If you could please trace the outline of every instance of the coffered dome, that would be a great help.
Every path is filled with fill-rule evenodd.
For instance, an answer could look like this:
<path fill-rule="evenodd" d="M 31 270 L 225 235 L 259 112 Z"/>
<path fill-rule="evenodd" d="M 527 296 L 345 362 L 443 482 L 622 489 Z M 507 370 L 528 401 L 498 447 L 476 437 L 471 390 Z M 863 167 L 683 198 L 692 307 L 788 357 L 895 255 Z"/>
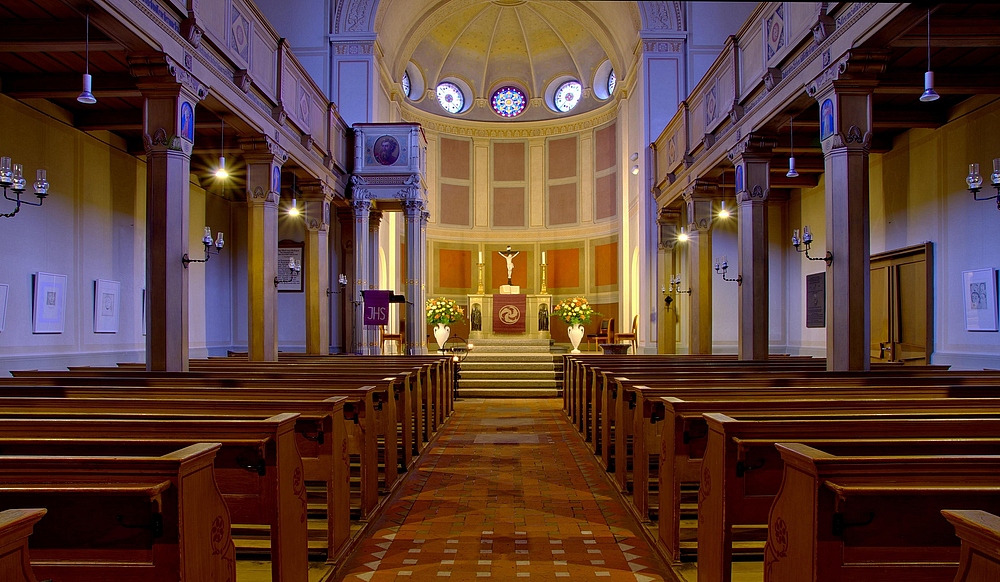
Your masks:
<path fill-rule="evenodd" d="M 615 45 L 600 17 L 584 3 L 547 0 L 447 0 L 429 7 L 404 36 L 407 42 L 396 55 L 414 89 L 407 100 L 416 107 L 429 113 L 480 121 L 552 119 L 592 111 L 608 101 L 607 81 L 613 67 Z M 465 106 L 455 114 L 438 104 L 436 88 L 442 82 L 452 83 L 464 92 Z M 516 95 L 519 90 L 527 100 L 527 106 L 513 115 L 494 108 L 496 91 L 507 90 L 503 95 Z M 583 94 L 568 94 L 573 106 L 566 109 L 566 90 L 562 91 L 560 105 L 556 106 L 556 92 L 569 81 L 579 81 Z M 635 3 L 621 3 L 620 10 L 628 13 Z M 399 71 L 397 82 L 402 79 L 403 71 Z M 595 91 L 595 83 L 602 86 Z"/>

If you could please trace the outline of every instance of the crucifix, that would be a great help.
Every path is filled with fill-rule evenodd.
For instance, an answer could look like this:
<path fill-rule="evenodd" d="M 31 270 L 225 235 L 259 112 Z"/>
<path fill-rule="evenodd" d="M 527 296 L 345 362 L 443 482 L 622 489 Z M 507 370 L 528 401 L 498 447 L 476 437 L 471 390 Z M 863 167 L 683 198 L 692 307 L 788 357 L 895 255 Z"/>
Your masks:
<path fill-rule="evenodd" d="M 514 266 L 513 263 L 513 258 L 519 254 L 519 251 L 512 251 L 510 246 L 508 245 L 505 251 L 498 251 L 498 255 L 499 254 L 504 257 L 506 261 L 508 280 L 508 285 L 512 285 L 512 274 Z"/>

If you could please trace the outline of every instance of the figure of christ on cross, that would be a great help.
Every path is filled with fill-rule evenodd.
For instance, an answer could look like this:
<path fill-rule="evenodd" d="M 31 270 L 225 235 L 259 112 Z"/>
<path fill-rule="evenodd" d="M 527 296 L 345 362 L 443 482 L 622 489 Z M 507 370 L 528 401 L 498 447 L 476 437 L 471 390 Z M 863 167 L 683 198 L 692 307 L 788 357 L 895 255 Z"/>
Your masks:
<path fill-rule="evenodd" d="M 512 251 L 510 246 L 508 245 L 505 251 L 498 251 L 498 255 L 499 254 L 504 257 L 506 261 L 508 280 L 508 285 L 512 285 L 512 274 L 514 266 L 513 261 L 514 257 L 518 255 L 520 251 Z"/>

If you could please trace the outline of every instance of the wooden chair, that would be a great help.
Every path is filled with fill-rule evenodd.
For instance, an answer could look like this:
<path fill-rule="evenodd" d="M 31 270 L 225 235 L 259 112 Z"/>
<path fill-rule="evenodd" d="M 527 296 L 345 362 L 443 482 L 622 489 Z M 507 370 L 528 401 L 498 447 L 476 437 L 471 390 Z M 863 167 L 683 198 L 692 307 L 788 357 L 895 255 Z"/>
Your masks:
<path fill-rule="evenodd" d="M 615 334 L 614 318 L 609 318 L 601 321 L 598 333 L 594 334 L 588 334 L 587 338 L 589 342 L 594 344 L 594 351 L 597 351 L 599 343 L 609 343 Z"/>
<path fill-rule="evenodd" d="M 403 339 L 405 327 L 405 320 L 400 320 L 398 331 L 398 333 L 386 333 L 386 326 L 379 326 L 379 333 L 380 353 L 385 354 L 385 343 L 388 341 L 394 341 L 397 345 L 396 354 L 401 353 L 403 349 Z"/>
<path fill-rule="evenodd" d="M 638 315 L 634 315 L 633 321 L 630 333 L 614 333 L 614 343 L 619 343 L 623 340 L 628 340 L 632 346 L 633 354 L 637 354 L 637 335 Z"/>

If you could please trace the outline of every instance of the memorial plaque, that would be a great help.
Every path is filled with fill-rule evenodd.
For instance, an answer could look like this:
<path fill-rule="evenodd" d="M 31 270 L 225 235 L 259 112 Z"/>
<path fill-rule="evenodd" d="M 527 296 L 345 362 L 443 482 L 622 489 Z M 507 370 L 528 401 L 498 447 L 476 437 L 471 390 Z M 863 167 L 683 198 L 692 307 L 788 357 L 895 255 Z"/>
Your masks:
<path fill-rule="evenodd" d="M 806 328 L 820 328 L 825 327 L 825 272 L 822 272 L 806 276 Z"/>

